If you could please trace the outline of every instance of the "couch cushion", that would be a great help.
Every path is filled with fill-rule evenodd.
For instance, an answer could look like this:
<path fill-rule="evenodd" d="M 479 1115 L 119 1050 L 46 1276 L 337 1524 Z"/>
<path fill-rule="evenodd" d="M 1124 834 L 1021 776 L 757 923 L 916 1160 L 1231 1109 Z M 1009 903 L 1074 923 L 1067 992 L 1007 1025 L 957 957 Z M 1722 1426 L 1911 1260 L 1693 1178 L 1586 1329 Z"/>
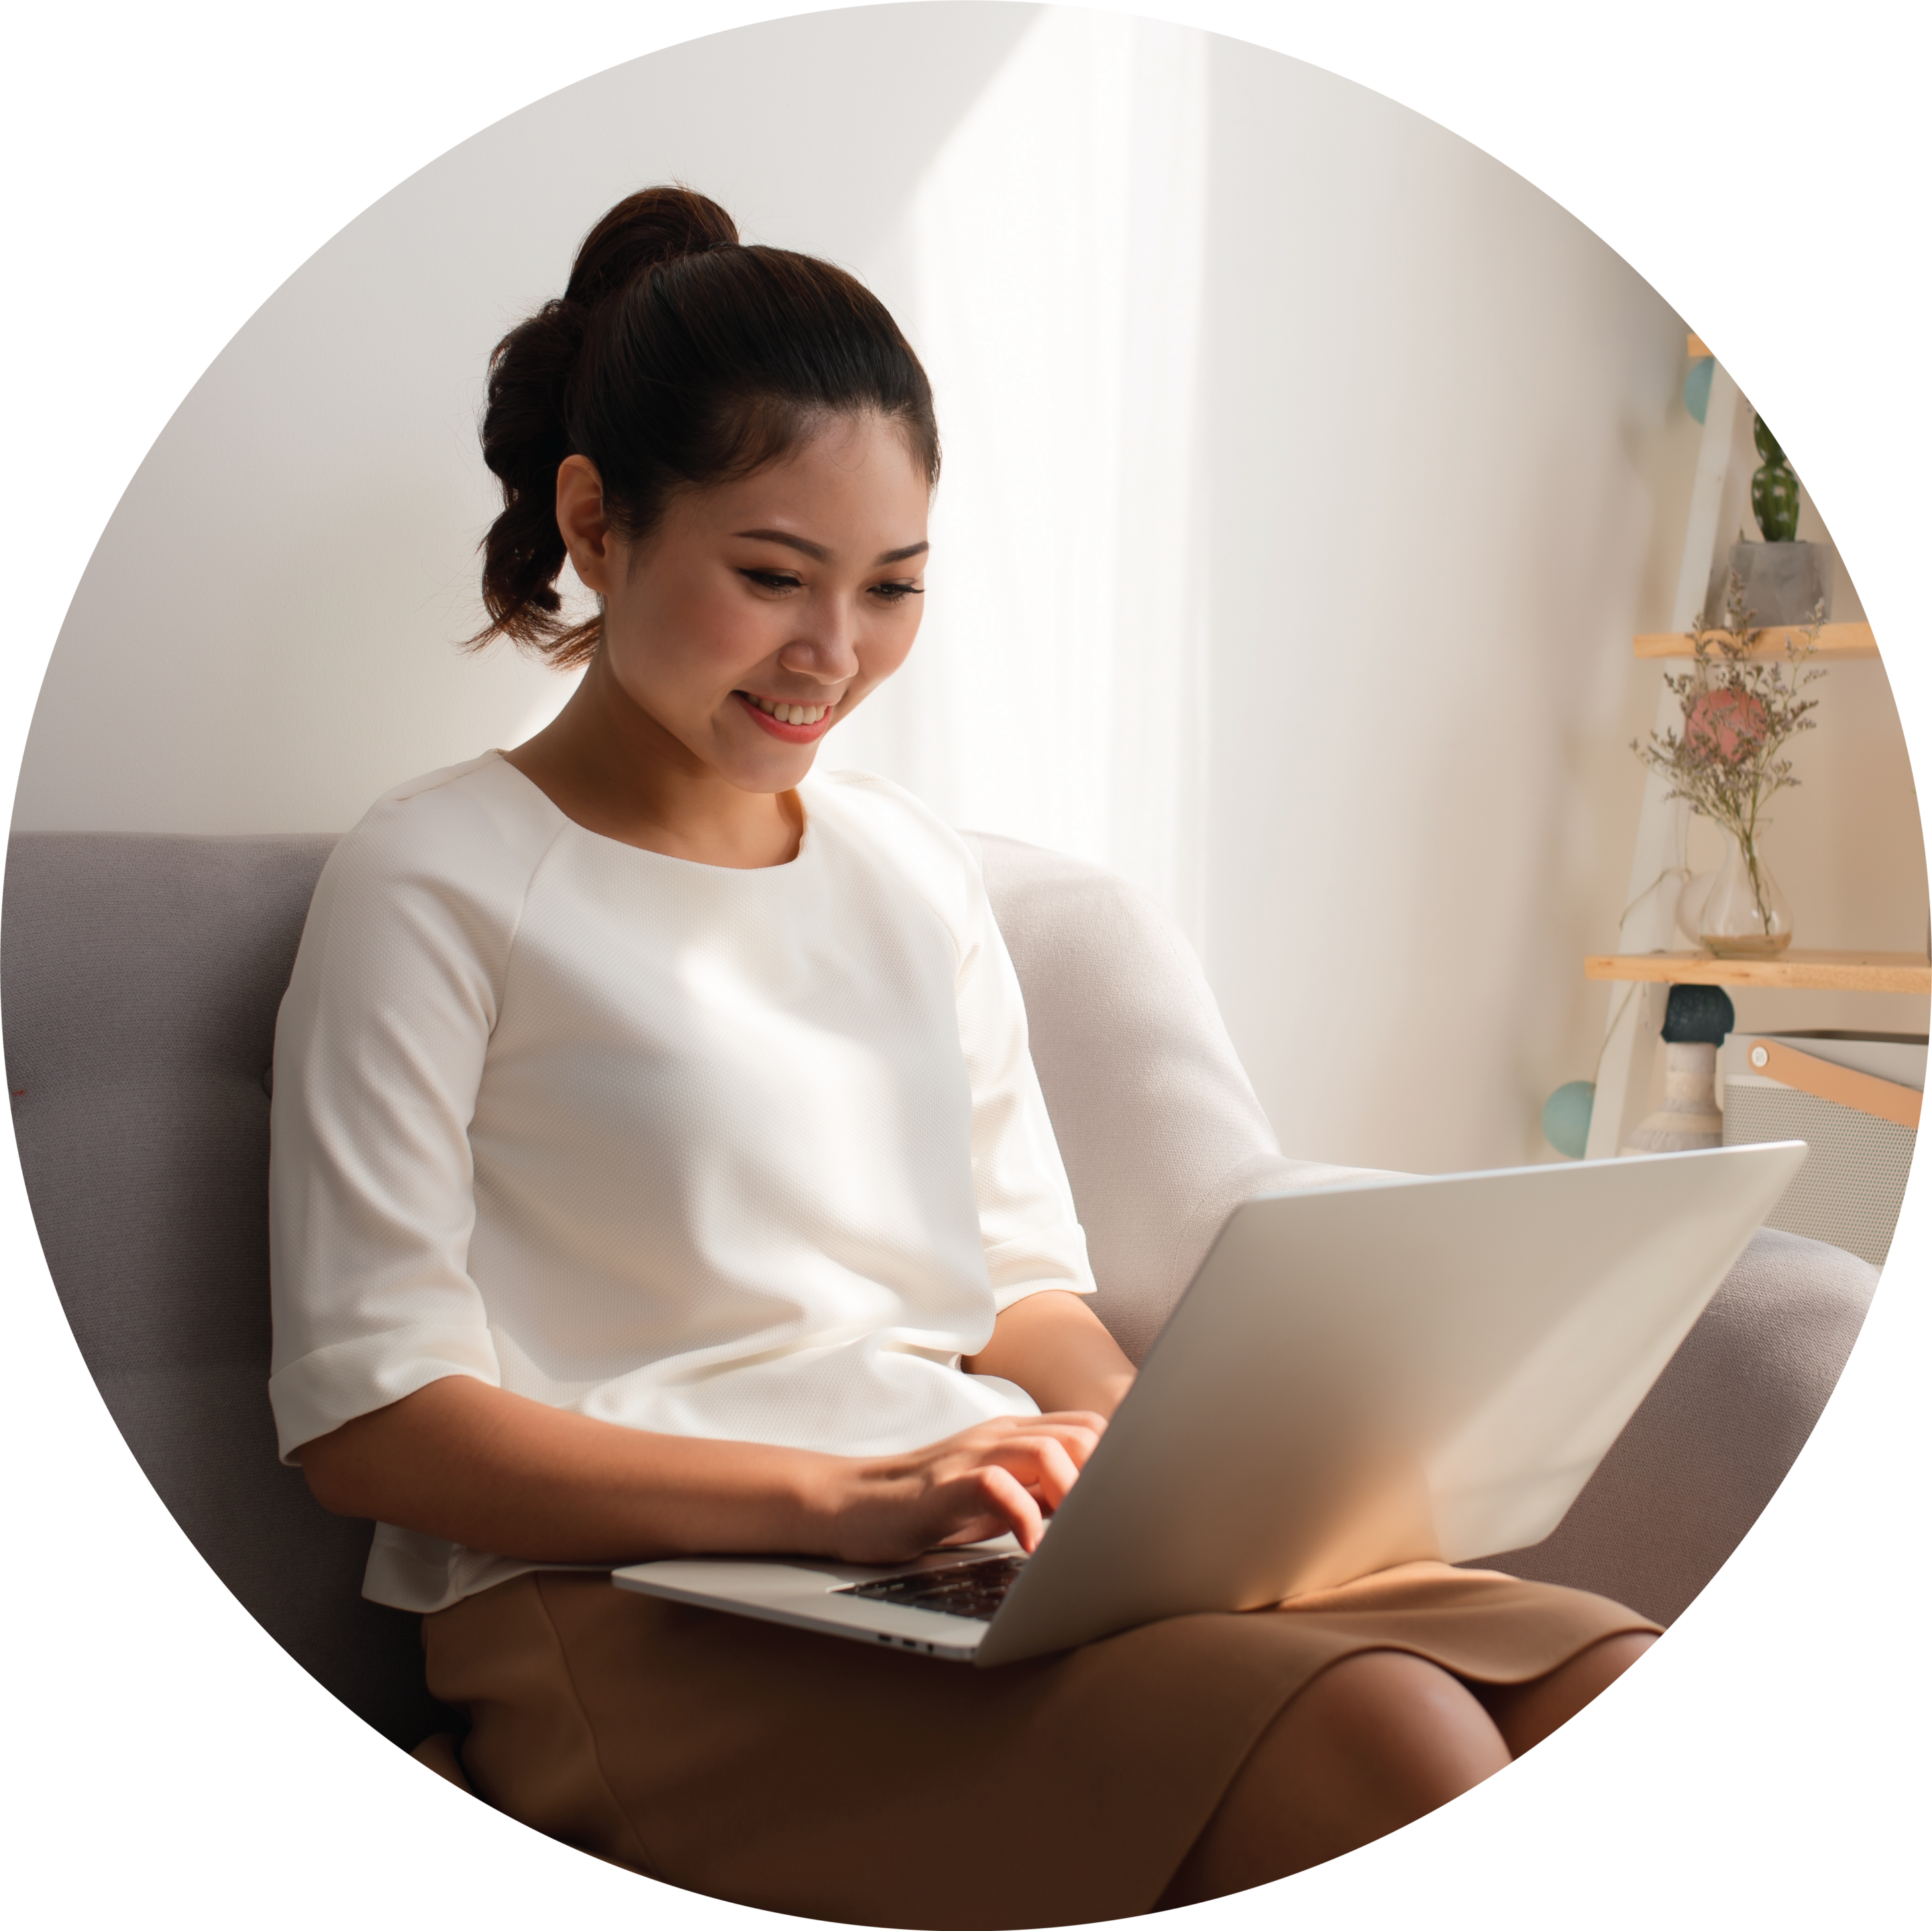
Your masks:
<path fill-rule="evenodd" d="M 16 1138 L 37 1227 L 68 1321 L 110 1412 L 162 1499 L 217 1575 L 291 1654 L 366 1720 L 406 1747 L 448 1720 L 424 1689 L 416 1621 L 360 1598 L 370 1526 L 329 1516 L 314 1501 L 298 1471 L 280 1466 L 265 1387 L 269 1342 L 266 1229 L 267 1092 L 274 1018 L 329 837 L 238 838 L 50 833 L 12 839 L 0 923 L 0 1006 Z"/>
<path fill-rule="evenodd" d="M 1155 900 L 1117 875 L 1093 865 L 992 834 L 967 834 L 980 859 L 992 904 L 1022 986 L 1034 1057 L 1088 1243 L 1099 1290 L 1095 1309 L 1133 1360 L 1141 1361 L 1234 1207 L 1251 1195 L 1316 1184 L 1360 1170 L 1286 1159 L 1238 1059 L 1198 959 L 1175 922 Z"/>

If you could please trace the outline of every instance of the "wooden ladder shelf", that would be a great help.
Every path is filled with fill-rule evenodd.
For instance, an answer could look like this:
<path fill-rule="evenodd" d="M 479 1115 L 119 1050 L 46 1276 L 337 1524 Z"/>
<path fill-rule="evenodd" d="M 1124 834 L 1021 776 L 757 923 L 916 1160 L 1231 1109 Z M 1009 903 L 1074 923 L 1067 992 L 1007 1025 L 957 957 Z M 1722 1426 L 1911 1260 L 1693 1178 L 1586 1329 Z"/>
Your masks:
<path fill-rule="evenodd" d="M 1647 772 L 1618 952 L 1586 959 L 1586 979 L 1628 983 L 1636 995 L 1613 1000 L 1597 1079 L 1586 1157 L 1604 1158 L 1617 1155 L 1646 1109 L 1665 1000 L 1639 988 L 1678 984 L 1932 994 L 1932 960 L 1917 953 L 1799 949 L 1763 959 L 1718 958 L 1706 952 L 1681 950 L 1675 912 L 1688 808 L 1668 797 L 1664 778 Z M 1673 631 L 1637 636 L 1634 653 L 1640 659 L 1688 658 L 1694 654 L 1688 634 L 1704 606 L 1740 396 L 1720 363 L 1714 365 L 1672 614 Z M 1814 654 L 1820 660 L 1878 657 L 1871 626 L 1862 622 L 1824 625 Z M 1766 628 L 1751 652 L 1754 658 L 1781 658 L 1803 634 L 1793 629 Z M 1660 735 L 1682 723 L 1677 699 L 1666 686 L 1660 692 L 1655 727 Z M 1693 357 L 1709 352 L 1694 336 L 1688 344 Z"/>

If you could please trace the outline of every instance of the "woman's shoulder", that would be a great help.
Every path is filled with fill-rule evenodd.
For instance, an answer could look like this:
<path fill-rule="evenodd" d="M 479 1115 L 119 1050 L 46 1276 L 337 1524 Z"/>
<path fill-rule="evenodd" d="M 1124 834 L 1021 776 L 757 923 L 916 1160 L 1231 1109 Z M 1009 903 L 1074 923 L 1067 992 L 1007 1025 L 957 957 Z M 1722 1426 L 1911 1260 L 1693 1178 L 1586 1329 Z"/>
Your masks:
<path fill-rule="evenodd" d="M 964 945 L 969 944 L 981 919 L 986 895 L 976 859 L 962 838 L 923 801 L 892 781 L 863 770 L 848 769 L 814 774 L 800 787 L 810 819 L 860 856 L 869 868 L 898 879 L 938 913 Z"/>
<path fill-rule="evenodd" d="M 494 752 L 411 779 L 384 793 L 339 843 L 325 868 L 311 915 L 426 899 L 463 906 L 486 925 L 516 917 L 530 878 L 567 821 L 542 792 L 498 753 Z"/>
<path fill-rule="evenodd" d="M 872 824 L 882 830 L 928 841 L 940 848 L 956 847 L 962 854 L 967 850 L 958 835 L 914 793 L 889 778 L 858 768 L 814 772 L 800 787 L 808 803 L 829 804 L 842 815 Z"/>
<path fill-rule="evenodd" d="M 892 781 L 862 769 L 843 769 L 812 775 L 801 787 L 808 814 L 830 822 L 837 833 L 873 848 L 880 856 L 912 864 L 924 875 L 955 875 L 962 882 L 978 883 L 978 864 L 962 836 L 920 798 Z"/>
<path fill-rule="evenodd" d="M 553 803 L 500 753 L 492 751 L 474 759 L 422 775 L 392 787 L 376 800 L 341 842 L 338 851 L 369 863 L 458 871 L 526 864 L 548 847 L 566 821 Z"/>

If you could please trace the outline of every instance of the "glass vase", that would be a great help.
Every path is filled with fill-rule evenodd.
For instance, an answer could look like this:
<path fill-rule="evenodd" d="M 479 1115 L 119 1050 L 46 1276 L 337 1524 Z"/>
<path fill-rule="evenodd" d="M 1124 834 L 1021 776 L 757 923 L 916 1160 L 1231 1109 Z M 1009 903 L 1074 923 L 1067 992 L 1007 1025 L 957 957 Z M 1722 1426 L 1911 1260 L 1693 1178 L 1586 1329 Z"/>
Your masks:
<path fill-rule="evenodd" d="M 1766 958 L 1780 955 L 1792 943 L 1792 923 L 1790 904 L 1763 859 L 1760 841 L 1732 838 L 1724 864 L 1712 882 L 1697 917 L 1701 945 L 1719 957 Z"/>

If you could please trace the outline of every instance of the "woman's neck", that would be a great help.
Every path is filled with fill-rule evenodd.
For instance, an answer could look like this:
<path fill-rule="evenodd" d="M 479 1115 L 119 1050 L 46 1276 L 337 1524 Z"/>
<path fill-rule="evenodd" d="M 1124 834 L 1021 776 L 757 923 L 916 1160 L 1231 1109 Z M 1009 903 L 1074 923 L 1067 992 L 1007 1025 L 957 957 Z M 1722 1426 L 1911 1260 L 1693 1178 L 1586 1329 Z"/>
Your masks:
<path fill-rule="evenodd" d="M 788 863 L 797 856 L 804 829 L 804 813 L 795 790 L 771 794 L 747 791 L 719 775 L 625 694 L 598 658 L 592 660 L 576 691 L 552 724 L 504 757 L 568 817 L 587 830 L 620 842 L 694 862 L 734 869 L 762 868 Z"/>

